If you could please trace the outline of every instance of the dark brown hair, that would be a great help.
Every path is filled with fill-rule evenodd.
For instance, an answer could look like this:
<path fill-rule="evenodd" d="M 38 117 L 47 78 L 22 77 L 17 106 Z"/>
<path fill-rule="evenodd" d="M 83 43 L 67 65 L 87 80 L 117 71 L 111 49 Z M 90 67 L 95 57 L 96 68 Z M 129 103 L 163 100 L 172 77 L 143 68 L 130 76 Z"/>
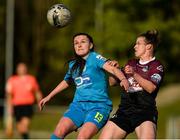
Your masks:
<path fill-rule="evenodd" d="M 159 43 L 159 40 L 158 31 L 154 29 L 155 30 L 149 30 L 146 32 L 139 35 L 139 37 L 145 37 L 145 40 L 147 44 L 151 44 L 155 47 L 157 47 Z"/>

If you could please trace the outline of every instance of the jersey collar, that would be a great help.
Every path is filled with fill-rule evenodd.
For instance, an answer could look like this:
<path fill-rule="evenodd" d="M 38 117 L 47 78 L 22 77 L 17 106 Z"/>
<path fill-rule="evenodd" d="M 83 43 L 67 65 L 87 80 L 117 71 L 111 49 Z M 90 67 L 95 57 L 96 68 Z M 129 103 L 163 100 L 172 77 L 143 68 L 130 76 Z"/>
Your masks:
<path fill-rule="evenodd" d="M 139 61 L 140 64 L 143 65 L 144 65 L 150 62 L 155 60 L 157 58 L 153 57 L 151 60 L 145 61 L 144 62 L 140 60 Z"/>

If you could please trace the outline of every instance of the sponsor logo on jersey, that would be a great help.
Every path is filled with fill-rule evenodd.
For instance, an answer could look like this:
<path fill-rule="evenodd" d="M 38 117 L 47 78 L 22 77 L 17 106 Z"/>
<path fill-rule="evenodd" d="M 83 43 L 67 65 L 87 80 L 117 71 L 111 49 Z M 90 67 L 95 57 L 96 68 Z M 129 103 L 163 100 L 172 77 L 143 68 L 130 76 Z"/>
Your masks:
<path fill-rule="evenodd" d="M 128 92 L 132 92 L 130 93 L 134 92 L 143 91 L 143 89 L 137 81 L 132 77 L 130 77 L 129 79 L 128 77 L 129 85 Z"/>
<path fill-rule="evenodd" d="M 75 81 L 77 88 L 79 88 L 83 86 L 91 85 L 92 83 L 90 77 L 86 75 L 82 75 L 82 76 L 77 77 L 76 76 Z"/>
<path fill-rule="evenodd" d="M 157 71 L 158 70 L 162 72 L 163 72 L 163 66 L 161 65 L 157 67 Z"/>
<path fill-rule="evenodd" d="M 102 60 L 106 61 L 107 59 L 104 57 L 100 55 L 97 55 L 96 58 Z"/>

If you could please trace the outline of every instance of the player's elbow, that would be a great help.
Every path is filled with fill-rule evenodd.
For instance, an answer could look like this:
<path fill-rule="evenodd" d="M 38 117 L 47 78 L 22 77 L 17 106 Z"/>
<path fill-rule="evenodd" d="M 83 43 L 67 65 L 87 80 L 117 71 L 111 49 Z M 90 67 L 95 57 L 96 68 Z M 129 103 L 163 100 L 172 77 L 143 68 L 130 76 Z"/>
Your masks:
<path fill-rule="evenodd" d="M 110 75 L 109 80 L 109 85 L 111 86 L 115 86 L 117 83 L 117 79 L 114 78 L 116 77 L 111 77 Z"/>
<path fill-rule="evenodd" d="M 111 81 L 109 81 L 109 85 L 112 86 L 116 85 L 116 83 Z"/>

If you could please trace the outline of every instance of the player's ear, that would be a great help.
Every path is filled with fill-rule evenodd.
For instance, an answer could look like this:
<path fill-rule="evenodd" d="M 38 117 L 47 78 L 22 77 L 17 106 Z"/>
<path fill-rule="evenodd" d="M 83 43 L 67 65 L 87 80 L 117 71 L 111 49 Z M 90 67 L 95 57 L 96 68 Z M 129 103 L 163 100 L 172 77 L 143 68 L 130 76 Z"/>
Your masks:
<path fill-rule="evenodd" d="M 90 47 L 91 50 L 93 48 L 93 44 L 91 42 Z"/>
<path fill-rule="evenodd" d="M 147 44 L 146 46 L 149 51 L 151 48 L 153 48 L 153 45 L 151 44 Z"/>

